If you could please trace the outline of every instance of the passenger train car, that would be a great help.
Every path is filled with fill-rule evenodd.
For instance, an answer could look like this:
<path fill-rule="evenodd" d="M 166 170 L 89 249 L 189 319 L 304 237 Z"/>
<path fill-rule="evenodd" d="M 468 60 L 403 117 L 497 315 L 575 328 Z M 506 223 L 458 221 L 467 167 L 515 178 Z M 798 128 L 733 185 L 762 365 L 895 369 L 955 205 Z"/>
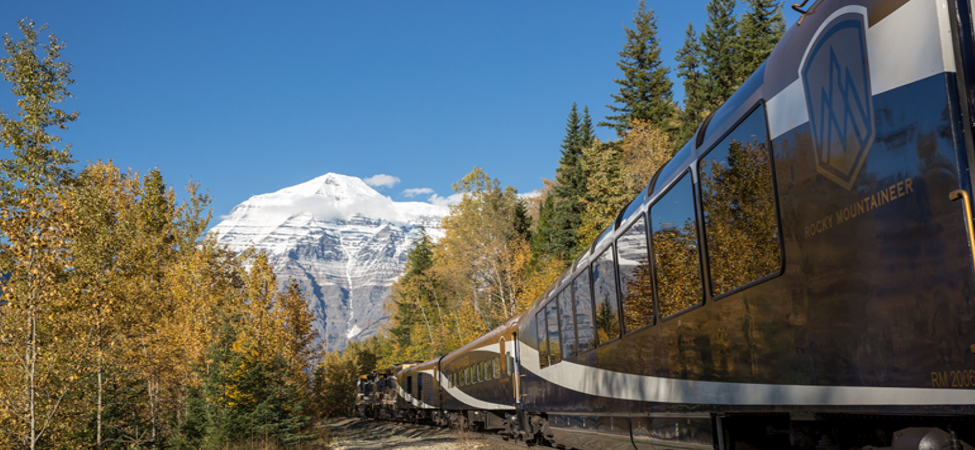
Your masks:
<path fill-rule="evenodd" d="M 972 208 L 973 115 L 975 111 L 975 45 L 971 0 L 816 0 L 765 62 L 722 107 L 707 118 L 693 137 L 530 310 L 455 352 L 425 363 L 439 399 L 438 422 L 503 430 L 510 437 L 567 448 L 832 449 L 971 449 L 975 436 L 975 230 Z"/>

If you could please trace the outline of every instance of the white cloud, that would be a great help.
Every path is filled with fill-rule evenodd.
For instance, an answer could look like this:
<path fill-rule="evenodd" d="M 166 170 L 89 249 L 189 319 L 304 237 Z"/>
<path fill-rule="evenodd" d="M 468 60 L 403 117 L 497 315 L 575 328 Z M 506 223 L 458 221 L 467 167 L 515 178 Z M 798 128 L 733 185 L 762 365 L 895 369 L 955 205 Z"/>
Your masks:
<path fill-rule="evenodd" d="M 402 192 L 403 196 L 411 198 L 420 195 L 431 194 L 435 194 L 434 190 L 430 188 L 410 188 L 412 189 L 407 189 Z"/>
<path fill-rule="evenodd" d="M 288 204 L 268 206 L 265 211 L 272 214 L 279 214 L 285 217 L 292 217 L 300 215 L 309 215 L 317 219 L 326 221 L 337 220 L 347 220 L 356 215 L 375 218 L 382 218 L 392 221 L 399 221 L 404 219 L 393 205 L 395 203 L 387 196 L 377 196 L 359 199 L 355 202 L 350 204 L 338 205 L 325 201 L 321 197 L 311 196 L 293 199 Z"/>
<path fill-rule="evenodd" d="M 392 187 L 401 181 L 398 177 L 382 174 L 378 174 L 371 177 L 363 179 L 364 182 L 369 185 L 375 187 L 385 187 L 390 188 Z"/>
<path fill-rule="evenodd" d="M 463 197 L 463 193 L 458 193 L 445 197 L 441 197 L 435 193 L 426 200 L 430 203 L 437 206 L 445 206 L 459 204 Z"/>
<path fill-rule="evenodd" d="M 541 196 L 541 190 L 535 189 L 537 190 L 527 193 L 521 193 L 517 194 L 520 198 L 525 199 L 535 198 Z"/>

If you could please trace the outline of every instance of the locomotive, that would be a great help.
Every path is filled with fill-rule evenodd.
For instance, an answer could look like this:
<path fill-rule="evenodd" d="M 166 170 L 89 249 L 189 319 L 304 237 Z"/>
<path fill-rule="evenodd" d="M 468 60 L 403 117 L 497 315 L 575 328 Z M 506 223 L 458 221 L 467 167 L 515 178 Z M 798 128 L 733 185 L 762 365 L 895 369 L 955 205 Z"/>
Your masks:
<path fill-rule="evenodd" d="M 499 432 L 513 439 L 565 448 L 816 449 L 971 449 L 975 439 L 975 224 L 972 212 L 975 108 L 975 42 L 971 0 L 816 0 L 784 36 L 765 63 L 729 99 L 700 125 L 693 138 L 651 179 L 645 188 L 530 309 L 454 352 L 426 362 L 399 366 L 386 379 L 396 386 L 387 417 Z"/>

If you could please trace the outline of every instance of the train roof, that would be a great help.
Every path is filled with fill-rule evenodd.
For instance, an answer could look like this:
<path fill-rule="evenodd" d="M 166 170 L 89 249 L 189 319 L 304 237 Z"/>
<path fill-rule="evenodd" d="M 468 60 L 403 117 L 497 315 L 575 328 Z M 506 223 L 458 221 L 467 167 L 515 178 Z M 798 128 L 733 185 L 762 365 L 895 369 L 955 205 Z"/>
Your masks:
<path fill-rule="evenodd" d="M 483 347 L 489 343 L 497 342 L 501 337 L 517 330 L 518 324 L 524 313 L 508 319 L 506 322 L 485 334 L 478 337 L 472 341 L 460 348 L 443 356 L 440 360 L 445 363 L 459 356 L 477 348 Z"/>

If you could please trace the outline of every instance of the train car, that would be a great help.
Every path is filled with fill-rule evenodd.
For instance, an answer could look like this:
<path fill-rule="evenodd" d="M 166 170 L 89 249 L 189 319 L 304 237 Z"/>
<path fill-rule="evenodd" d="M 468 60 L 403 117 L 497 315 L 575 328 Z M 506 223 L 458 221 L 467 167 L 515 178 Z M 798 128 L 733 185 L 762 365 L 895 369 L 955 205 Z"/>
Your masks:
<path fill-rule="evenodd" d="M 971 210 L 975 68 L 970 0 L 819 0 L 808 6 L 800 24 L 791 27 L 765 63 L 698 130 L 695 136 L 656 174 L 646 187 L 517 325 L 523 394 L 516 433 L 563 447 L 590 448 L 806 449 L 927 448 L 969 449 L 975 438 L 975 233 Z"/>
<path fill-rule="evenodd" d="M 434 422 L 439 418 L 440 404 L 440 389 L 436 380 L 436 376 L 438 368 L 438 360 L 435 359 L 421 363 L 404 364 L 396 374 L 398 386 L 396 391 L 397 397 L 397 404 L 400 420 L 416 423 L 424 422 Z"/>
<path fill-rule="evenodd" d="M 357 392 L 355 402 L 355 412 L 357 417 L 372 418 L 377 417 L 376 405 L 379 404 L 378 399 L 378 387 L 375 372 L 371 372 L 360 376 L 357 382 Z"/>
<path fill-rule="evenodd" d="M 497 431 L 506 430 L 506 416 L 514 413 L 518 399 L 519 370 L 515 362 L 517 357 L 516 353 L 517 331 L 519 317 L 514 317 L 505 323 L 461 348 L 438 359 L 439 369 L 439 384 L 441 388 L 443 415 L 438 422 L 443 425 L 450 424 L 459 428 Z"/>
<path fill-rule="evenodd" d="M 395 397 L 391 394 L 393 390 L 393 374 L 395 369 L 391 367 L 378 370 L 360 376 L 357 382 L 357 393 L 355 403 L 356 416 L 377 419 L 392 419 L 392 413 L 395 408 Z"/>

